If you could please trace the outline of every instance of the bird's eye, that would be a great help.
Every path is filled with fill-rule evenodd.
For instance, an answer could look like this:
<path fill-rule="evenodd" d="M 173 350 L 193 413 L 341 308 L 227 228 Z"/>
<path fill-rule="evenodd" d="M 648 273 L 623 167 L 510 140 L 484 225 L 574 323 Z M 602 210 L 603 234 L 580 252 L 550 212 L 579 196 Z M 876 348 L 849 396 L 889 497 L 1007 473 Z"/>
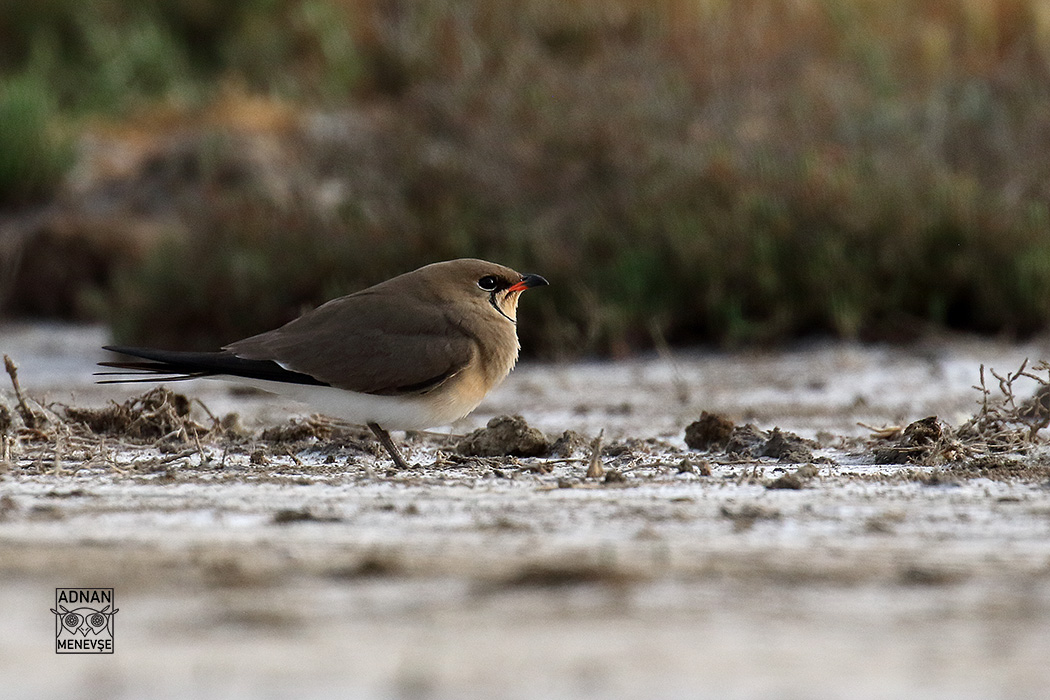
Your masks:
<path fill-rule="evenodd" d="M 477 283 L 478 287 L 483 290 L 489 292 L 494 291 L 498 288 L 499 284 L 498 278 L 490 274 L 479 279 Z"/>

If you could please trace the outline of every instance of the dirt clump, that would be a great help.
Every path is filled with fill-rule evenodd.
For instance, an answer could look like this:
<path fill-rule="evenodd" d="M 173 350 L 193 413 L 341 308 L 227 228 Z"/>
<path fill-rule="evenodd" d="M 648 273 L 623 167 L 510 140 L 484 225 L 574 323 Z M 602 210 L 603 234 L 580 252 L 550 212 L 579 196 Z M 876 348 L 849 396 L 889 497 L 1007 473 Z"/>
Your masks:
<path fill-rule="evenodd" d="M 909 445 L 915 445 L 919 446 L 924 445 L 935 444 L 942 439 L 945 432 L 943 426 L 939 422 L 936 416 L 932 416 L 913 422 L 906 427 L 901 439 Z"/>
<path fill-rule="evenodd" d="M 1017 458 L 1001 454 L 991 454 L 977 457 L 963 464 L 964 468 L 982 472 L 994 470 L 1015 471 L 1024 467 L 1023 462 Z"/>
<path fill-rule="evenodd" d="M 760 452 L 760 456 L 764 456 L 776 458 L 781 462 L 795 464 L 810 462 L 814 459 L 811 447 L 813 443 L 793 433 L 785 432 L 775 427 Z"/>
<path fill-rule="evenodd" d="M 723 505 L 720 510 L 720 515 L 732 522 L 734 531 L 738 532 L 745 531 L 753 527 L 759 520 L 779 520 L 782 516 L 780 511 L 771 507 L 754 504 L 744 504 L 735 509 L 727 505 Z"/>
<path fill-rule="evenodd" d="M 805 487 L 806 483 L 818 475 L 819 471 L 815 465 L 811 464 L 806 464 L 792 472 L 786 473 L 777 478 L 770 481 L 765 484 L 767 489 L 775 490 L 780 489 L 799 490 Z"/>
<path fill-rule="evenodd" d="M 762 448 L 760 456 L 777 458 L 780 462 L 797 464 L 813 462 L 814 458 L 812 450 L 817 444 L 813 441 L 788 431 L 782 431 L 779 427 L 774 427 Z"/>
<path fill-rule="evenodd" d="M 499 589 L 528 588 L 563 588 L 584 585 L 623 585 L 631 582 L 635 579 L 626 572 L 605 566 L 598 566 L 586 564 L 575 565 L 571 564 L 562 565 L 554 564 L 529 564 L 497 583 L 495 587 Z"/>
<path fill-rule="evenodd" d="M 914 480 L 926 486 L 939 487 L 959 487 L 962 483 L 952 473 L 945 469 L 937 469 L 930 472 L 917 472 L 913 473 Z"/>
<path fill-rule="evenodd" d="M 786 473 L 777 478 L 770 481 L 765 484 L 766 488 L 772 490 L 800 490 L 804 487 L 803 480 L 794 472 Z"/>
<path fill-rule="evenodd" d="M 700 419 L 692 423 L 686 428 L 685 441 L 688 447 L 699 450 L 723 449 L 727 455 L 746 458 L 770 457 L 775 458 L 784 463 L 803 464 L 814 460 L 812 449 L 816 443 L 789 432 L 785 432 L 776 427 L 769 433 L 759 430 L 754 424 L 736 425 L 724 417 L 704 411 Z"/>
<path fill-rule="evenodd" d="M 602 456 L 609 458 L 629 458 L 634 456 L 634 451 L 628 439 L 623 441 L 615 441 L 607 445 L 602 448 Z"/>
<path fill-rule="evenodd" d="M 175 393 L 163 387 L 157 387 L 142 395 L 119 404 L 113 403 L 100 409 L 63 406 L 65 418 L 72 423 L 81 425 L 93 434 L 112 436 L 135 440 L 155 440 L 179 432 L 204 434 L 210 431 L 190 418 L 190 401 L 186 396 Z"/>
<path fill-rule="evenodd" d="M 320 440 L 326 439 L 332 435 L 332 427 L 312 420 L 302 421 L 291 419 L 285 424 L 270 427 L 263 430 L 260 435 L 260 440 L 273 443 L 297 443 L 313 438 Z"/>
<path fill-rule="evenodd" d="M 405 573 L 403 564 L 395 558 L 379 555 L 369 555 L 360 560 L 348 565 L 338 566 L 325 572 L 327 578 L 338 580 L 373 579 L 398 576 Z"/>
<path fill-rule="evenodd" d="M 733 422 L 719 415 L 703 411 L 699 419 L 686 427 L 685 432 L 685 442 L 689 448 L 698 450 L 724 447 L 728 443 L 735 427 Z"/>
<path fill-rule="evenodd" d="M 588 438 L 573 430 L 565 430 L 552 444 L 550 450 L 550 456 L 557 457 L 571 458 L 588 447 L 591 442 Z"/>
<path fill-rule="evenodd" d="M 677 474 L 684 474 L 691 473 L 706 477 L 712 475 L 710 462 L 706 460 L 700 460 L 697 464 L 688 458 L 684 458 L 677 464 Z"/>
<path fill-rule="evenodd" d="M 460 455 L 485 457 L 504 456 L 533 457 L 550 455 L 551 443 L 542 432 L 529 426 L 521 416 L 499 416 L 490 420 L 485 428 L 476 430 L 463 438 L 455 448 Z"/>
<path fill-rule="evenodd" d="M 242 424 L 240 415 L 235 412 L 228 413 L 219 420 L 219 425 L 224 435 L 234 438 L 246 438 L 250 436 L 251 432 Z"/>
<path fill-rule="evenodd" d="M 7 520 L 10 516 L 12 514 L 19 509 L 19 505 L 9 495 L 5 494 L 0 497 L 0 522 Z"/>
<path fill-rule="evenodd" d="M 318 515 L 306 509 L 283 509 L 274 513 L 272 520 L 273 524 L 284 525 L 293 523 L 308 522 L 320 522 L 324 523 L 333 522 L 341 522 L 342 518 L 335 515 Z"/>
<path fill-rule="evenodd" d="M 903 567 L 898 576 L 900 583 L 907 586 L 945 586 L 959 583 L 965 576 L 964 572 L 918 565 L 910 565 Z"/>
<path fill-rule="evenodd" d="M 896 445 L 875 449 L 875 459 L 877 464 L 912 464 L 933 465 L 955 460 L 962 456 L 963 450 L 962 445 L 955 440 L 952 432 L 938 420 L 937 416 L 930 416 L 907 425 Z"/>
<path fill-rule="evenodd" d="M 982 455 L 952 465 L 947 469 L 952 476 L 963 479 L 983 478 L 1000 481 L 1024 480 L 1033 482 L 1044 481 L 1050 476 L 1050 465 L 1042 459 L 1028 459 L 1000 453 Z"/>
<path fill-rule="evenodd" d="M 762 449 L 766 441 L 765 434 L 754 425 L 749 423 L 742 426 L 738 426 L 734 428 L 725 447 L 726 454 L 741 457 L 755 458 L 761 455 Z"/>

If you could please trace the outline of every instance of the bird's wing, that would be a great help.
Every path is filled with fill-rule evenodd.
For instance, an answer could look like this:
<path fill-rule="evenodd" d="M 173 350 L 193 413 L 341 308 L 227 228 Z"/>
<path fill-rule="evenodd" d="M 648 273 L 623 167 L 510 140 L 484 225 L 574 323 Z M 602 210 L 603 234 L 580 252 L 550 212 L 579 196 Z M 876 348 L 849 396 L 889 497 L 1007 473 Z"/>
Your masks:
<path fill-rule="evenodd" d="M 380 291 L 367 290 L 331 301 L 277 329 L 230 344 L 224 349 L 242 359 L 271 361 L 290 371 L 306 375 L 331 386 L 369 394 L 398 395 L 423 393 L 445 382 L 468 365 L 476 354 L 476 340 L 437 303 L 403 295 L 394 296 Z"/>

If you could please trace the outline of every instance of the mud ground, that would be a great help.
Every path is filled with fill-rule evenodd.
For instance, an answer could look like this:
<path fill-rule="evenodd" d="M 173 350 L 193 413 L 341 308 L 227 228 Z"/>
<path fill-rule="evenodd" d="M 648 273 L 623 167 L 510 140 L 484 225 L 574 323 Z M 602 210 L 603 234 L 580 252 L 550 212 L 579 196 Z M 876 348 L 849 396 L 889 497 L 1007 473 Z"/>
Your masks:
<path fill-rule="evenodd" d="M 960 337 L 906 348 L 823 343 L 776 353 L 694 353 L 610 363 L 520 366 L 474 415 L 447 431 L 396 436 L 420 469 L 398 474 L 360 430 L 313 418 L 299 406 L 201 381 L 172 387 L 195 401 L 152 411 L 149 426 L 174 427 L 166 435 L 130 434 L 132 422 L 75 423 L 69 416 L 133 403 L 145 387 L 98 387 L 89 382 L 104 334 L 93 328 L 10 326 L 0 328 L 0 351 L 15 358 L 31 406 L 57 422 L 35 437 L 13 419 L 0 481 L 0 668 L 5 697 L 381 697 L 1038 698 L 1050 687 L 1050 455 L 1042 437 L 990 451 L 952 436 L 980 407 L 979 366 L 1007 371 L 1050 354 L 1046 340 L 1020 346 Z M 57 586 L 103 586 L 117 589 L 114 655 L 54 655 L 52 607 Z M 479 442 L 462 438 L 497 417 L 518 414 L 553 442 L 567 431 L 578 433 L 535 456 L 472 456 Z M 686 446 L 686 429 L 706 411 L 732 422 L 738 430 L 700 450 Z M 935 447 L 913 453 L 902 430 L 874 440 L 868 427 L 901 427 L 937 415 Z M 1016 395 L 1032 394 L 1036 382 L 1020 379 Z M 5 380 L 0 403 L 16 403 Z M 187 425 L 201 426 L 196 438 L 180 431 Z"/>

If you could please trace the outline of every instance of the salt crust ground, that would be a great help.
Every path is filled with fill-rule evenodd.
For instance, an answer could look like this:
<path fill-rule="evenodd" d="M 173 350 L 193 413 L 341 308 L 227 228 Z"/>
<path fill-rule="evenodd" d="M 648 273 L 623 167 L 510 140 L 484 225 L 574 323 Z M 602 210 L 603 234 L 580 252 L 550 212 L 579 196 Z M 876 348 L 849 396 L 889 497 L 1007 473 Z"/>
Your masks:
<path fill-rule="evenodd" d="M 660 439 L 606 459 L 627 481 L 586 480 L 584 460 L 549 463 L 544 458 L 434 464 L 445 441 L 439 437 L 408 439 L 412 459 L 427 466 L 413 474 L 388 474 L 384 460 L 349 450 L 331 462 L 322 444 L 253 465 L 244 455 L 222 456 L 215 446 L 149 473 L 64 463 L 60 471 L 15 463 L 0 478 L 0 672 L 7 697 L 383 697 L 1038 698 L 1050 685 L 1050 485 L 1039 474 L 1050 457 L 1042 447 L 1023 457 L 1033 470 L 1016 476 L 922 479 L 932 468 L 873 464 L 858 423 L 902 423 L 934 414 L 956 426 L 975 410 L 977 369 L 981 362 L 1005 371 L 1048 354 L 1046 343 L 1015 346 L 955 338 L 908 349 L 826 344 L 767 354 L 687 354 L 610 363 L 522 366 L 456 433 L 478 427 L 494 414 L 519 413 L 549 434 L 572 429 L 592 436 L 604 428 L 607 443 L 636 438 Z M 93 406 L 131 394 L 88 382 L 103 336 L 97 328 L 0 327 L 0 349 L 20 362 L 22 386 L 39 398 Z M 797 468 L 767 459 L 745 463 L 686 450 L 682 430 L 702 409 L 815 438 L 824 432 L 815 476 L 800 490 L 767 489 L 769 480 Z M 53 652 L 55 586 L 114 586 L 118 598 L 115 655 L 58 657 Z M 233 395 L 215 382 L 178 387 L 220 413 L 237 410 L 248 429 L 285 422 L 297 408 L 262 397 Z M 682 457 L 710 463 L 711 476 L 677 471 Z M 143 456 L 115 452 L 118 464 Z"/>

